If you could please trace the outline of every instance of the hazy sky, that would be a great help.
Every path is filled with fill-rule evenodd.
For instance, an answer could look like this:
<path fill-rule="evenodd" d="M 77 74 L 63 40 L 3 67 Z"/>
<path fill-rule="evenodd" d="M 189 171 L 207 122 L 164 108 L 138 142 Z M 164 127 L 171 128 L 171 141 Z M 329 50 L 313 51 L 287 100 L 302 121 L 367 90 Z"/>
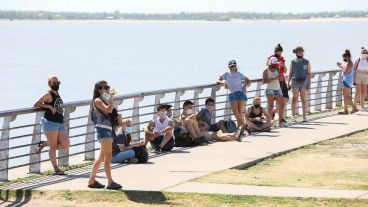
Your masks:
<path fill-rule="evenodd" d="M 182 11 L 191 12 L 202 12 L 206 11 L 223 12 L 229 11 L 274 12 L 292 12 L 296 13 L 307 12 L 332 11 L 349 10 L 368 10 L 368 0 L 280 0 L 276 1 L 272 0 L 0 0 L 0 10 L 37 10 L 60 11 L 78 11 L 95 12 L 120 10 L 122 12 L 157 13 L 173 13 Z"/>

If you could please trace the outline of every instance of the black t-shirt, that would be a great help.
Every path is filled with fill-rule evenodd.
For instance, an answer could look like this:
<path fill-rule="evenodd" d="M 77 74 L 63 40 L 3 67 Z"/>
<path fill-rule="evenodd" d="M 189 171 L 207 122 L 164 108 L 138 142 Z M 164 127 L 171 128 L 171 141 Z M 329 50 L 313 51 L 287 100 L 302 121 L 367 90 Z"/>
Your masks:
<path fill-rule="evenodd" d="M 118 133 L 115 137 L 112 144 L 112 151 L 113 149 L 112 154 L 114 155 L 118 154 L 120 151 L 119 145 L 124 145 L 125 147 L 129 146 L 129 144 L 127 140 L 127 138 L 124 132 L 120 133 Z"/>
<path fill-rule="evenodd" d="M 54 114 L 53 115 L 50 109 L 45 109 L 46 111 L 44 115 L 44 118 L 48 119 L 47 120 L 59 123 L 63 123 L 64 119 L 63 112 L 63 102 L 59 94 L 54 94 L 53 92 L 49 91 L 49 92 L 52 97 L 52 101 L 50 103 L 46 103 L 44 104 L 49 105 L 55 108 L 56 109 L 56 113 Z"/>

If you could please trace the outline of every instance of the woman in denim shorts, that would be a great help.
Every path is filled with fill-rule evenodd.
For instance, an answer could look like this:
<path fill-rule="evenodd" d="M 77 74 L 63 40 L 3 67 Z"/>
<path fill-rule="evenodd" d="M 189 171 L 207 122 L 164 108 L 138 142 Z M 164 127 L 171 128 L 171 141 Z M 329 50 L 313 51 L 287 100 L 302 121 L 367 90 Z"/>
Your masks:
<path fill-rule="evenodd" d="M 232 111 L 237 120 L 237 124 L 238 128 L 241 127 L 245 126 L 245 120 L 243 114 L 244 109 L 247 99 L 246 95 L 244 91 L 246 85 L 250 85 L 250 80 L 243 74 L 239 72 L 238 73 L 237 64 L 235 60 L 231 60 L 228 64 L 228 68 L 230 69 L 230 72 L 226 72 L 222 75 L 219 78 L 217 82 L 219 84 L 225 84 L 225 88 L 229 90 L 231 92 L 228 96 L 228 101 L 230 102 Z M 243 128 L 241 131 L 244 132 Z"/>
<path fill-rule="evenodd" d="M 110 87 L 106 81 L 100 81 L 95 84 L 92 104 L 91 117 L 95 127 L 96 131 L 96 137 L 100 144 L 100 153 L 99 158 L 95 161 L 93 165 L 91 175 L 88 184 L 88 188 L 104 188 L 105 186 L 100 183 L 96 180 L 96 174 L 102 162 L 104 162 L 104 167 L 108 183 L 107 189 L 117 190 L 123 187 L 119 184 L 114 182 L 111 175 L 111 171 L 112 147 L 113 139 L 114 135 L 113 130 L 115 130 L 111 121 L 110 115 L 114 110 L 113 95 L 110 91 Z"/>
<path fill-rule="evenodd" d="M 282 122 L 283 118 L 284 108 L 284 103 L 283 94 L 280 85 L 279 78 L 280 80 L 280 75 L 278 71 L 279 66 L 279 62 L 277 58 L 275 57 L 271 57 L 268 62 L 268 67 L 264 70 L 263 75 L 263 83 L 267 84 L 266 93 L 266 95 L 268 103 L 268 112 L 271 117 L 273 117 L 274 107 L 274 100 L 276 100 L 276 103 L 279 108 L 278 112 L 279 122 L 279 127 L 287 127 L 286 123 Z"/>
<path fill-rule="evenodd" d="M 63 107 L 63 102 L 58 92 L 60 83 L 61 83 L 56 76 L 52 75 L 48 77 L 48 85 L 51 89 L 39 99 L 34 105 L 34 107 L 39 107 L 45 109 L 45 113 L 43 118 L 41 120 L 41 124 L 42 130 L 48 141 L 42 141 L 38 144 L 38 148 L 35 153 L 40 153 L 44 147 L 49 146 L 49 157 L 54 169 L 53 175 L 65 175 L 65 173 L 58 168 L 56 157 L 56 149 L 64 149 L 68 148 L 70 144 L 69 139 L 65 130 L 64 124 Z"/>
<path fill-rule="evenodd" d="M 289 76 L 288 81 L 288 87 L 292 89 L 293 96 L 292 101 L 292 122 L 296 122 L 295 113 L 296 115 L 296 105 L 300 94 L 302 104 L 303 116 L 303 122 L 307 122 L 308 120 L 306 116 L 307 110 L 307 91 L 310 90 L 311 74 L 311 66 L 309 60 L 304 58 L 304 51 L 303 47 L 299 46 L 292 51 L 296 54 L 296 59 L 292 60 L 290 68 Z"/>

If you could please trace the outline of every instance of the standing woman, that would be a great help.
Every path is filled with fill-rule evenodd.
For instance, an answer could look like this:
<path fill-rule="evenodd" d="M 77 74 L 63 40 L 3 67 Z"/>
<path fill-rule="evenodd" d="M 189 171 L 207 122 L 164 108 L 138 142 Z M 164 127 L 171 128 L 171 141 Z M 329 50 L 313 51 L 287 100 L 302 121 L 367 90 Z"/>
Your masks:
<path fill-rule="evenodd" d="M 343 71 L 342 82 L 343 88 L 342 88 L 344 99 L 344 110 L 343 112 L 339 112 L 338 114 L 345 115 L 349 114 L 348 107 L 348 105 L 353 105 L 353 109 L 352 109 L 351 113 L 355 113 L 359 110 L 353 104 L 352 98 L 350 95 L 350 93 L 353 87 L 353 83 L 354 73 L 353 65 L 354 65 L 351 59 L 351 55 L 350 50 L 346 49 L 342 56 L 343 56 L 343 61 L 347 63 L 343 65 L 339 62 L 337 63 L 338 67 Z"/>
<path fill-rule="evenodd" d="M 364 105 L 365 100 L 367 95 L 368 73 L 368 50 L 362 46 L 361 57 L 356 60 L 354 66 L 354 82 L 356 87 L 356 91 L 354 101 L 354 106 L 356 107 L 360 96 L 360 99 L 361 111 L 366 112 L 367 110 Z"/>
<path fill-rule="evenodd" d="M 65 149 L 69 147 L 70 143 L 63 122 L 64 122 L 63 109 L 63 102 L 58 92 L 60 84 L 61 83 L 56 76 L 50 75 L 48 78 L 48 85 L 51 89 L 41 97 L 37 101 L 33 106 L 42 108 L 46 110 L 44 116 L 41 120 L 41 124 L 42 130 L 48 141 L 41 141 L 38 146 L 37 153 L 41 153 L 42 149 L 46 146 L 49 146 L 49 157 L 54 169 L 53 175 L 65 175 L 65 172 L 61 171 L 58 166 L 56 158 L 56 149 Z"/>
<path fill-rule="evenodd" d="M 91 117 L 95 127 L 96 131 L 96 137 L 100 144 L 100 153 L 99 158 L 95 161 L 93 165 L 91 175 L 88 184 L 88 188 L 102 188 L 106 187 L 94 179 L 96 179 L 96 174 L 102 162 L 104 162 L 104 167 L 106 175 L 108 180 L 108 184 L 107 189 L 119 190 L 123 187 L 119 184 L 114 182 L 111 175 L 111 170 L 112 148 L 113 138 L 115 133 L 113 132 L 115 124 L 111 122 L 111 114 L 115 111 L 114 106 L 113 99 L 113 95 L 110 91 L 110 87 L 106 81 L 100 81 L 95 84 L 92 103 Z"/>
<path fill-rule="evenodd" d="M 292 89 L 293 96 L 292 101 L 292 122 L 296 122 L 295 114 L 296 110 L 296 105 L 298 100 L 300 94 L 302 104 L 303 118 L 303 122 L 307 122 L 308 120 L 306 116 L 307 110 L 307 91 L 310 90 L 311 80 L 311 66 L 309 60 L 304 58 L 304 51 L 303 47 L 299 46 L 292 51 L 295 53 L 297 58 L 291 61 L 289 76 L 288 81 L 288 87 Z"/>
<path fill-rule="evenodd" d="M 239 72 L 238 73 L 237 64 L 235 60 L 231 60 L 228 64 L 229 72 L 226 72 L 222 75 L 221 75 L 217 81 L 218 85 L 219 84 L 225 83 L 225 88 L 229 90 L 231 92 L 228 96 L 228 101 L 230 102 L 232 111 L 237 121 L 237 126 L 238 128 L 242 128 L 245 124 L 244 115 L 243 117 L 243 112 L 247 99 L 245 92 L 244 94 L 244 89 L 245 85 L 250 85 L 250 80 L 243 74 Z M 244 81 L 246 84 L 242 85 Z M 240 131 L 244 131 L 243 129 Z"/>
<path fill-rule="evenodd" d="M 276 100 L 276 105 L 280 108 L 278 109 L 279 123 L 279 127 L 287 127 L 286 123 L 282 122 L 283 118 L 284 109 L 284 105 L 283 94 L 281 89 L 279 79 L 280 81 L 280 75 L 278 70 L 279 66 L 279 62 L 277 58 L 275 57 L 271 57 L 269 61 L 269 66 L 264 70 L 263 75 L 263 83 L 267 84 L 266 90 L 266 94 L 268 105 L 268 112 L 271 117 L 273 117 L 274 105 L 274 100 Z"/>

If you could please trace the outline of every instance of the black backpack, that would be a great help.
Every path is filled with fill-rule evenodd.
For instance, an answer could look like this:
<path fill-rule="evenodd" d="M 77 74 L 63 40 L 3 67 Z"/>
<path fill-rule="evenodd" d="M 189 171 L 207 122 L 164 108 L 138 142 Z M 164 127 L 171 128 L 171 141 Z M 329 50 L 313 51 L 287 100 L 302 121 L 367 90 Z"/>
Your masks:
<path fill-rule="evenodd" d="M 135 157 L 138 159 L 138 163 L 147 163 L 149 158 L 148 155 L 147 149 L 145 147 L 141 146 L 137 147 L 133 147 L 132 149 L 133 149 L 135 153 Z"/>
<path fill-rule="evenodd" d="M 192 137 L 188 134 L 190 133 L 186 133 L 182 134 L 179 134 L 175 136 L 175 147 L 192 147 L 201 145 L 202 144 L 197 141 L 194 141 Z"/>

